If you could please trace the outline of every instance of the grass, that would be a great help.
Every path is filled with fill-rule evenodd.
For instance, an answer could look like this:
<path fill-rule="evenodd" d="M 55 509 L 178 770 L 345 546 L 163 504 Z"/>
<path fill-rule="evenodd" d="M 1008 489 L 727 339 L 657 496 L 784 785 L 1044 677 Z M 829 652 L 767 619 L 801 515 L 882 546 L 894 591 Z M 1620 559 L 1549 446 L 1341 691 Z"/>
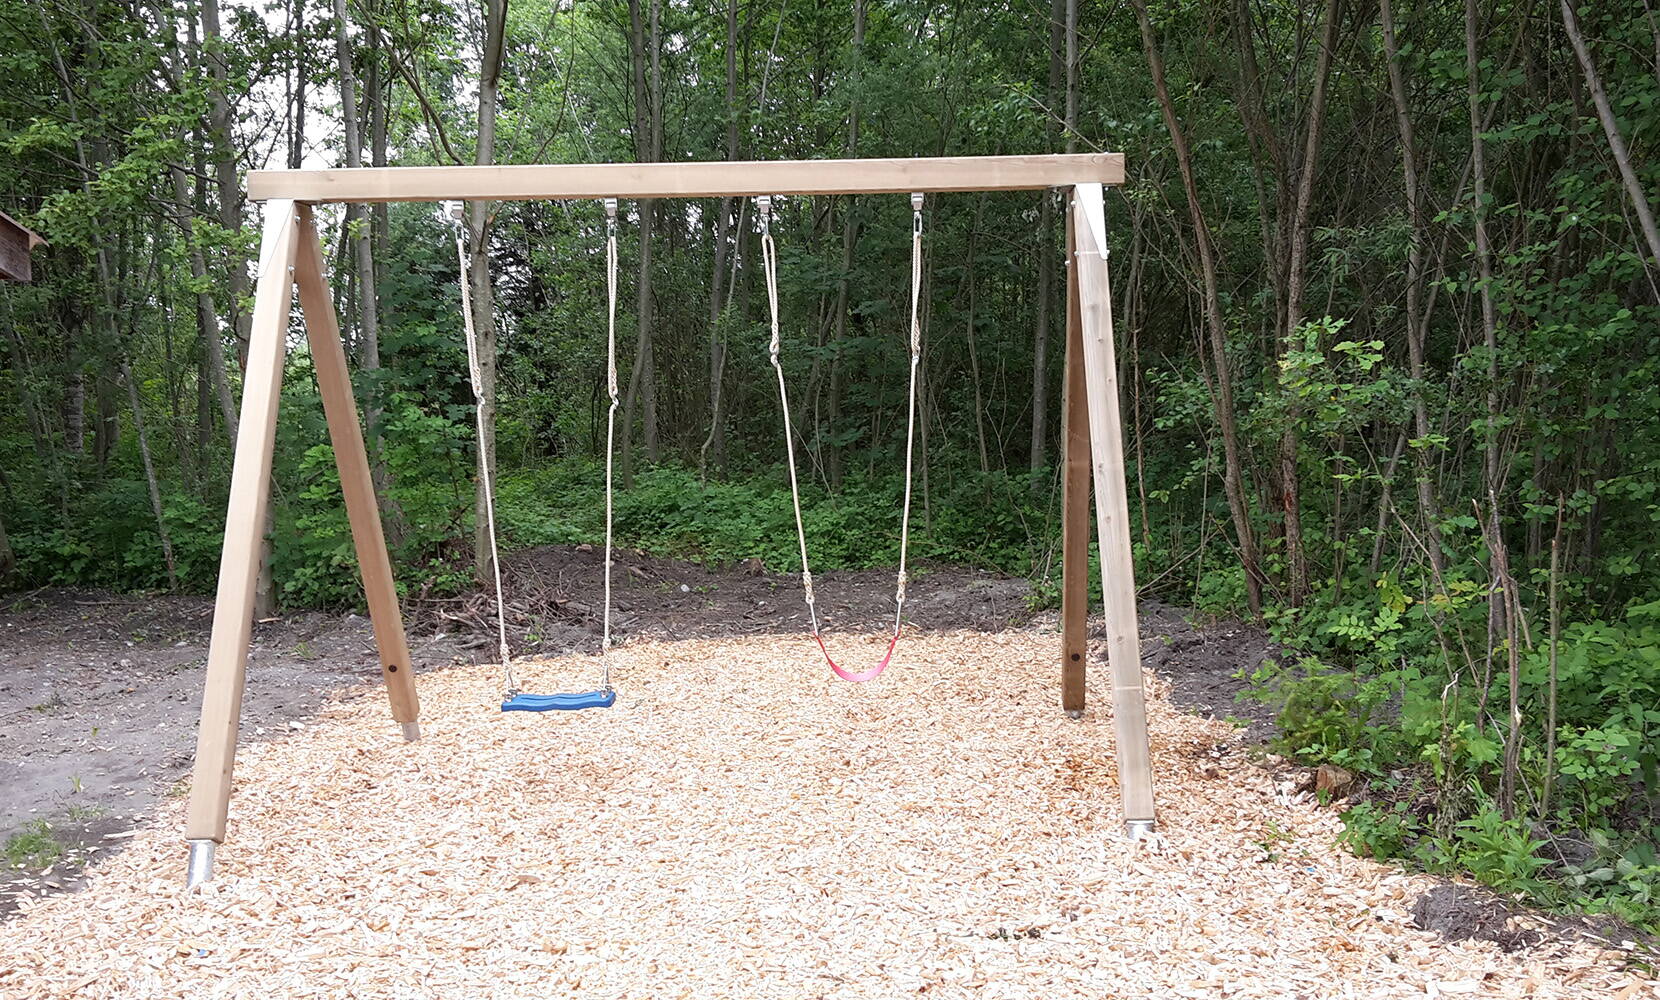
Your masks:
<path fill-rule="evenodd" d="M 24 829 L 8 838 L 3 849 L 4 857 L 9 865 L 16 868 L 44 869 L 63 856 L 64 847 L 53 834 L 50 826 L 45 819 L 36 819 L 25 825 Z"/>

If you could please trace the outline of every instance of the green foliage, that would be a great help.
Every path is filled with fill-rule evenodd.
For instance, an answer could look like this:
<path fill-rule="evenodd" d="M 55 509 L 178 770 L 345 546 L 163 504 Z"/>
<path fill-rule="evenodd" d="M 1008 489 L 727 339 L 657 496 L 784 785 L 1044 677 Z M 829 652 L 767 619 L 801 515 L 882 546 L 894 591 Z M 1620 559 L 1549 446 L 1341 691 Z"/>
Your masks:
<path fill-rule="evenodd" d="M 42 818 L 27 822 L 20 831 L 8 837 L 0 854 L 11 867 L 40 870 L 46 868 L 63 855 L 64 847 L 54 834 L 49 823 Z"/>

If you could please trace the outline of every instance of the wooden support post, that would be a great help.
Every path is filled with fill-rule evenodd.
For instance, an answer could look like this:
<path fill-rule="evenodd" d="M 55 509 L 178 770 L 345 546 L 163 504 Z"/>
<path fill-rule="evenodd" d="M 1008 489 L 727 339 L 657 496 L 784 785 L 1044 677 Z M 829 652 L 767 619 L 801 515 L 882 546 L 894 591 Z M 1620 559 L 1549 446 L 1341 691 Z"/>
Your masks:
<path fill-rule="evenodd" d="M 1121 799 L 1126 828 L 1134 834 L 1151 831 L 1155 818 L 1150 756 L 1140 656 L 1127 491 L 1112 322 L 1102 184 L 1079 184 L 1073 189 L 1073 231 L 1077 246 L 1071 262 L 1078 294 L 1088 405 L 1099 543 L 1108 634 Z"/>
<path fill-rule="evenodd" d="M 266 514 L 279 400 L 293 287 L 292 269 L 297 237 L 293 202 L 267 202 L 237 435 L 194 769 L 185 832 L 192 845 L 191 883 L 199 882 L 211 872 L 212 845 L 224 839 Z"/>
<path fill-rule="evenodd" d="M 419 708 L 411 661 L 367 455 L 337 319 L 325 277 L 322 247 L 316 231 L 311 205 L 298 205 L 298 245 L 295 273 L 312 359 L 336 460 L 383 675 L 394 719 L 401 724 L 406 740 L 419 739 Z"/>
<path fill-rule="evenodd" d="M 1085 708 L 1088 646 L 1087 621 L 1089 598 L 1089 570 L 1090 434 L 1075 260 L 1076 242 L 1072 212 L 1065 213 L 1066 249 L 1066 330 L 1063 426 L 1064 447 L 1062 577 L 1062 707 L 1072 718 L 1080 718 Z"/>

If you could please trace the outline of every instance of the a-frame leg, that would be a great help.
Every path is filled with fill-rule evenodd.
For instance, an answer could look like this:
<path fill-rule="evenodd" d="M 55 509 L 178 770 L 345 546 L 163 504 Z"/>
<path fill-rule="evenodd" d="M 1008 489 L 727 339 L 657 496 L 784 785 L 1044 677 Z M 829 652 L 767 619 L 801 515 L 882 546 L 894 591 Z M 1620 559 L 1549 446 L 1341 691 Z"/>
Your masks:
<path fill-rule="evenodd" d="M 419 739 L 418 704 L 412 665 L 364 441 L 334 307 L 324 275 L 323 253 L 310 205 L 298 205 L 298 244 L 295 273 L 310 349 L 338 469 L 393 719 L 400 723 L 406 740 Z"/>
<path fill-rule="evenodd" d="M 1071 212 L 1065 213 L 1067 259 L 1065 375 L 1063 398 L 1063 432 L 1064 450 L 1061 620 L 1062 624 L 1062 708 L 1071 718 L 1081 717 L 1085 707 L 1085 687 L 1087 668 L 1087 620 L 1089 597 L 1088 560 L 1091 457 L 1089 425 L 1077 283 L 1073 277 L 1076 243 Z"/>
<path fill-rule="evenodd" d="M 1126 827 L 1133 835 L 1152 831 L 1155 815 L 1136 608 L 1128 504 L 1106 248 L 1103 187 L 1098 183 L 1076 185 L 1072 197 L 1073 234 L 1077 245 L 1069 270 L 1077 290 L 1087 393 L 1099 543 L 1108 634 L 1121 798 Z"/>
<path fill-rule="evenodd" d="M 190 850 L 188 882 L 192 886 L 211 877 L 213 847 L 224 839 L 264 529 L 290 307 L 297 232 L 294 203 L 276 200 L 267 202 L 238 429 L 186 829 Z"/>

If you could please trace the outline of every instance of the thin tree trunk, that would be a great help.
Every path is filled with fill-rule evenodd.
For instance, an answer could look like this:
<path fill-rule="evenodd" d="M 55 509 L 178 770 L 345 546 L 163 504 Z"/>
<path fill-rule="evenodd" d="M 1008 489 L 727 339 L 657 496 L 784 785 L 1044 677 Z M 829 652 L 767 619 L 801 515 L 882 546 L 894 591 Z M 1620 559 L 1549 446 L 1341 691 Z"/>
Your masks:
<path fill-rule="evenodd" d="M 1046 467 L 1048 399 L 1048 353 L 1051 304 L 1054 286 L 1054 200 L 1051 191 L 1042 191 L 1039 196 L 1038 251 L 1032 349 L 1031 432 L 1029 450 L 1029 488 L 1035 494 L 1043 490 L 1044 480 L 1037 474 Z M 1049 15 L 1049 62 L 1046 99 L 1049 107 L 1063 106 L 1061 127 L 1066 145 L 1071 149 L 1076 101 L 1071 84 L 1075 45 L 1075 0 L 1051 0 Z M 1046 150 L 1053 152 L 1056 146 L 1056 125 L 1051 114 L 1045 121 Z"/>
<path fill-rule="evenodd" d="M 384 34 L 377 22 L 372 19 L 367 31 L 371 56 L 365 81 L 370 127 L 371 164 L 376 167 L 388 166 L 388 110 L 393 83 Z M 386 271 L 385 251 L 391 247 L 388 204 L 381 202 L 371 207 L 373 245 L 381 254 L 374 260 L 375 288 L 381 287 Z M 380 7 L 379 0 L 369 0 L 371 16 L 378 15 Z M 377 302 L 377 332 L 379 315 Z"/>
<path fill-rule="evenodd" d="M 1551 542 L 1548 587 L 1549 639 L 1548 664 L 1548 685 L 1545 759 L 1543 785 L 1540 797 L 1539 814 L 1542 819 L 1548 816 L 1555 776 L 1557 740 L 1558 686 L 1558 661 L 1560 630 L 1558 587 L 1560 571 L 1560 546 L 1563 518 L 1563 503 L 1559 496 L 1556 531 Z"/>
<path fill-rule="evenodd" d="M 481 383 L 478 403 L 483 431 L 478 446 L 478 473 L 475 489 L 474 570 L 480 582 L 491 578 L 494 571 L 489 534 L 491 527 L 485 513 L 487 506 L 486 487 L 495 480 L 495 436 L 497 345 L 492 284 L 488 260 L 489 201 L 480 200 L 469 203 L 468 220 L 470 247 L 468 270 Z M 494 161 L 499 86 L 502 66 L 507 0 L 485 0 L 485 33 L 478 84 L 476 165 L 491 165 Z"/>
<path fill-rule="evenodd" d="M 965 328 L 974 396 L 974 412 L 978 458 L 982 475 L 989 475 L 989 456 L 984 421 L 984 404 L 982 390 L 982 378 L 978 357 L 975 266 L 978 233 L 983 219 L 986 196 L 982 193 L 977 199 L 969 234 L 964 266 L 964 280 L 966 284 L 967 300 Z"/>
<path fill-rule="evenodd" d="M 1252 614 L 1260 614 L 1263 596 L 1263 575 L 1258 561 L 1255 533 L 1251 523 L 1243 485 L 1243 458 L 1233 400 L 1231 371 L 1226 349 L 1226 333 L 1222 315 L 1216 259 L 1200 200 L 1187 138 L 1176 117 L 1165 78 L 1164 67 L 1144 0 L 1132 0 L 1157 98 L 1175 152 L 1189 208 L 1201 270 L 1204 319 L 1209 338 L 1216 388 L 1214 404 L 1224 448 L 1224 486 L 1235 530 L 1242 566 L 1245 572 L 1247 603 Z"/>
<path fill-rule="evenodd" d="M 638 201 L 640 251 L 636 301 L 636 348 L 623 405 L 623 439 L 619 465 L 624 488 L 632 488 L 634 471 L 633 454 L 634 413 L 644 397 L 646 409 L 648 459 L 654 459 L 655 434 L 652 392 L 642 386 L 653 380 L 652 333 L 652 271 L 654 202 L 647 198 Z M 655 159 L 653 95 L 647 71 L 649 55 L 646 17 L 642 13 L 639 0 L 629 0 L 630 29 L 629 33 L 633 86 L 633 128 L 636 159 L 643 162 Z M 655 25 L 657 0 L 652 0 L 650 16 Z"/>
<path fill-rule="evenodd" d="M 176 167 L 171 171 L 174 190 L 174 204 L 183 238 L 187 245 L 187 260 L 193 282 L 196 286 L 196 311 L 204 361 L 226 437 L 234 449 L 237 430 L 236 406 L 227 375 L 217 306 L 212 295 L 204 257 L 194 234 L 194 211 L 190 198 L 185 171 Z"/>
<path fill-rule="evenodd" d="M 1047 418 L 1048 405 L 1047 392 L 1048 379 L 1049 305 L 1054 278 L 1054 256 L 1053 193 L 1047 190 L 1040 192 L 1040 221 L 1038 229 L 1039 246 L 1037 274 L 1037 290 L 1033 331 L 1032 369 L 1031 438 L 1029 450 L 1030 489 L 1035 493 L 1042 489 L 1042 478 L 1039 474 L 1046 464 Z"/>
<path fill-rule="evenodd" d="M 228 75 L 218 0 L 201 0 L 204 50 L 201 54 L 209 73 L 208 104 L 209 135 L 214 158 L 214 174 L 220 224 L 231 234 L 240 234 L 243 221 L 243 193 L 238 173 L 233 130 L 227 88 Z M 250 287 L 246 263 L 241 253 L 233 250 L 228 259 L 229 305 L 231 324 L 236 336 L 239 358 L 245 358 L 251 313 L 243 307 Z"/>
<path fill-rule="evenodd" d="M 1406 306 L 1407 340 L 1415 437 L 1420 441 L 1414 451 L 1415 487 L 1420 516 L 1426 527 L 1426 548 L 1437 575 L 1442 574 L 1444 558 L 1440 544 L 1438 505 L 1432 483 L 1432 449 L 1428 446 L 1429 424 L 1423 389 L 1425 340 L 1427 333 L 1427 311 L 1423 302 L 1424 271 L 1424 246 L 1427 229 L 1417 167 L 1417 152 L 1395 30 L 1391 0 L 1380 0 L 1380 15 L 1387 66 L 1400 144 L 1409 230 Z"/>
<path fill-rule="evenodd" d="M 709 311 L 710 427 L 699 453 L 700 480 L 706 479 L 711 449 L 718 470 L 725 469 L 725 437 L 722 416 L 722 400 L 726 346 L 720 327 L 722 314 L 722 284 L 735 199 L 722 198 L 719 205 L 712 265 Z M 725 71 L 726 157 L 730 162 L 739 159 L 739 131 L 737 97 L 738 0 L 728 0 L 726 20 Z"/>
<path fill-rule="evenodd" d="M 120 363 L 120 375 L 126 386 L 129 404 L 131 409 L 149 496 L 166 567 L 169 589 L 177 589 L 176 563 L 171 538 L 166 523 L 165 514 L 143 417 L 140 396 L 127 359 L 123 357 Z"/>
<path fill-rule="evenodd" d="M 845 342 L 850 294 L 850 279 L 859 233 L 859 203 L 852 195 L 842 198 L 843 210 L 842 256 L 834 307 L 834 322 L 830 363 L 830 389 L 825 421 L 830 438 L 835 441 L 841 413 L 845 376 L 842 350 Z M 849 111 L 845 155 L 850 158 L 858 155 L 862 93 L 863 50 L 866 25 L 866 0 L 854 0 Z M 842 480 L 843 455 L 840 445 L 834 443 L 824 450 L 825 475 L 831 489 L 839 488 Z"/>
<path fill-rule="evenodd" d="M 1478 285 L 1484 343 L 1487 355 L 1488 388 L 1486 395 L 1487 425 L 1484 457 L 1486 491 L 1498 495 L 1502 490 L 1497 422 L 1500 408 L 1499 397 L 1495 307 L 1491 291 L 1492 274 L 1491 253 L 1487 223 L 1485 158 L 1480 98 L 1480 69 L 1477 43 L 1478 15 L 1477 0 L 1465 0 L 1465 38 L 1468 106 L 1473 194 L 1473 214 Z"/>
<path fill-rule="evenodd" d="M 1496 497 L 1489 493 L 1488 539 L 1495 610 L 1503 637 L 1507 663 L 1508 717 L 1509 725 L 1505 738 L 1499 791 L 1500 807 L 1505 819 L 1514 819 L 1523 715 L 1520 708 L 1519 667 L 1521 638 L 1518 626 L 1516 583 L 1509 567 L 1508 549 L 1501 532 Z"/>
<path fill-rule="evenodd" d="M 663 115 L 663 91 L 661 66 L 662 46 L 661 18 L 662 0 L 652 0 L 650 7 L 650 30 L 648 42 L 650 54 L 650 161 L 662 161 L 664 152 Z M 643 326 L 646 335 L 644 356 L 645 364 L 641 386 L 643 439 L 648 460 L 655 464 L 660 461 L 656 350 L 656 339 L 651 329 Z M 640 313 L 643 324 L 648 320 L 655 322 L 655 302 L 650 293 L 651 279 L 647 270 L 641 283 L 643 292 Z M 642 239 L 649 242 L 655 234 L 655 217 Z M 657 208 L 654 203 L 642 207 L 645 214 L 654 216 Z M 671 229 L 668 250 L 672 254 L 673 246 Z"/>
<path fill-rule="evenodd" d="M 1298 351 L 1307 276 L 1306 271 L 1309 223 L 1332 53 L 1335 44 L 1339 17 L 1339 0 L 1328 0 L 1324 14 L 1324 25 L 1317 60 L 1290 234 L 1286 282 L 1286 324 L 1281 332 L 1284 352 Z M 1288 601 L 1298 607 L 1309 593 L 1309 568 L 1301 527 L 1300 483 L 1298 466 L 1300 406 L 1291 404 L 1280 442 L 1279 465 L 1280 496 L 1284 518 Z"/>
<path fill-rule="evenodd" d="M 377 276 L 372 235 L 374 220 L 361 203 L 346 203 L 345 210 L 346 238 L 350 241 L 358 290 L 357 327 L 358 366 L 370 377 L 364 409 L 365 439 L 374 491 L 391 544 L 396 546 L 403 537 L 402 517 L 390 499 L 390 478 L 386 469 L 381 438 L 382 412 L 375 373 L 380 370 Z M 363 141 L 358 98 L 358 82 L 348 27 L 346 0 L 334 0 L 336 57 L 339 74 L 346 166 L 353 169 L 363 167 Z M 364 102 L 371 106 L 378 103 L 378 95 L 371 84 Z M 376 129 L 384 143 L 383 125 Z"/>
<path fill-rule="evenodd" d="M 1660 267 L 1660 232 L 1657 228 L 1651 202 L 1643 189 L 1631 160 L 1630 154 L 1580 26 L 1578 17 L 1570 0 L 1561 0 L 1560 7 L 1564 26 L 1582 71 L 1628 199 L 1636 216 L 1652 262 Z"/>
<path fill-rule="evenodd" d="M 305 33 L 305 0 L 290 0 L 290 20 L 289 29 L 290 43 L 295 54 L 295 74 L 292 95 L 292 114 L 288 148 L 287 165 L 289 169 L 301 169 L 304 163 L 304 147 L 309 71 L 309 61 L 306 56 Z"/>

